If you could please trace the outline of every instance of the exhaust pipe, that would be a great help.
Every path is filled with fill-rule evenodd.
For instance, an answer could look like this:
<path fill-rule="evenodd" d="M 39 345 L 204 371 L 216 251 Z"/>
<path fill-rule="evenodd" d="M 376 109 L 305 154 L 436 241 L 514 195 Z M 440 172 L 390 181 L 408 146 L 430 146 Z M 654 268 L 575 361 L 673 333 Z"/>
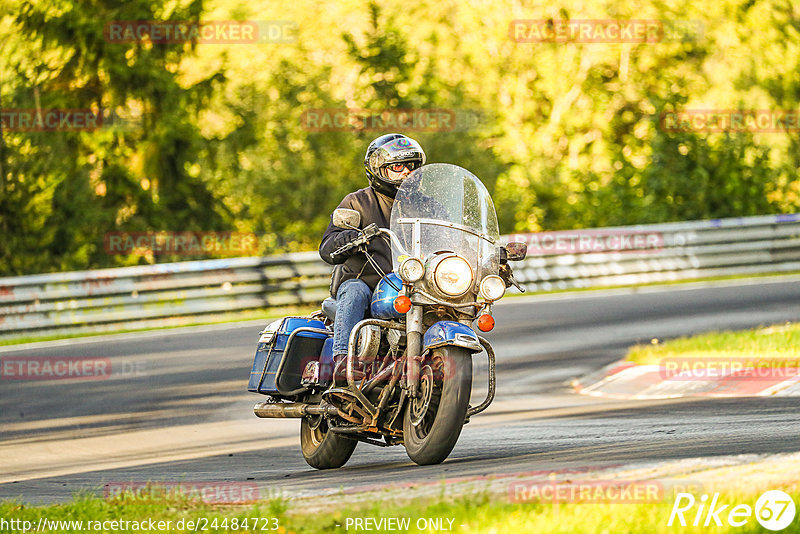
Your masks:
<path fill-rule="evenodd" d="M 257 417 L 264 418 L 301 418 L 308 415 L 320 415 L 335 416 L 339 415 L 339 411 L 335 406 L 328 404 L 321 405 L 302 403 L 283 403 L 261 402 L 254 405 L 254 413 Z"/>

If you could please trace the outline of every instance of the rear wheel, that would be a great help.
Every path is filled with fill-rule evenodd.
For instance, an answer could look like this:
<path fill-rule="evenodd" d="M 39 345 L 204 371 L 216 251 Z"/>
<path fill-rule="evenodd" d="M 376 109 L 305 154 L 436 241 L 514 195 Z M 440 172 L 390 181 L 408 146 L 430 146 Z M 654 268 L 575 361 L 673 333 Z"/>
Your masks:
<path fill-rule="evenodd" d="M 348 461 L 357 445 L 357 441 L 332 432 L 328 430 L 327 421 L 321 416 L 302 417 L 300 435 L 301 447 L 304 458 L 309 465 L 317 469 L 329 469 L 341 467 Z"/>
<path fill-rule="evenodd" d="M 458 347 L 441 347 L 428 356 L 421 366 L 417 399 L 409 399 L 405 411 L 403 424 L 405 448 L 409 457 L 419 465 L 439 464 L 449 455 L 458 439 L 464 423 L 470 397 L 472 378 L 472 356 L 470 352 Z"/>

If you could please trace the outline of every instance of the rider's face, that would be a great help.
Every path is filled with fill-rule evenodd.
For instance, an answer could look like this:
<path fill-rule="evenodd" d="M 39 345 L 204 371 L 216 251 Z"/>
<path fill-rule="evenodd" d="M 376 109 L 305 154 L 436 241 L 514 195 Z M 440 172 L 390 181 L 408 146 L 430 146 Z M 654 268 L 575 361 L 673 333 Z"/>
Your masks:
<path fill-rule="evenodd" d="M 386 174 L 389 179 L 394 181 L 403 180 L 412 172 L 410 168 L 412 165 L 401 163 L 397 164 L 386 166 Z"/>

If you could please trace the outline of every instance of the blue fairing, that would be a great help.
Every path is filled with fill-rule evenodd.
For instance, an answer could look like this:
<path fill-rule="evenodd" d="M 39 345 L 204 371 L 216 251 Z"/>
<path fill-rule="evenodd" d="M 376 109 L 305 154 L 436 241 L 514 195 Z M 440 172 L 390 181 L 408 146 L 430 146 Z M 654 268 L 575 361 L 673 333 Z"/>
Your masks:
<path fill-rule="evenodd" d="M 378 283 L 372 297 L 370 309 L 372 318 L 381 319 L 390 319 L 403 317 L 402 315 L 393 308 L 394 300 L 398 297 L 400 293 L 398 289 L 402 289 L 402 282 L 398 275 L 392 272 L 382 279 Z M 391 284 L 395 284 L 393 288 Z"/>
<path fill-rule="evenodd" d="M 431 326 L 426 332 L 423 339 L 423 352 L 438 347 L 446 345 L 463 347 L 475 352 L 483 350 L 477 335 L 470 327 L 460 323 L 452 321 L 440 321 Z"/>

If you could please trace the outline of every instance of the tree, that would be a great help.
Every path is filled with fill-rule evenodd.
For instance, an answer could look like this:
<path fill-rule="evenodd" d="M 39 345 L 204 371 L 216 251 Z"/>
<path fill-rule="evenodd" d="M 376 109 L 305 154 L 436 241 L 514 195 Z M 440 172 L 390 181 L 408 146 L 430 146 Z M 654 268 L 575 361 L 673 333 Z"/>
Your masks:
<path fill-rule="evenodd" d="M 125 43 L 111 42 L 104 37 L 103 21 L 160 20 L 197 21 L 203 8 L 200 0 L 169 8 L 144 0 L 118 5 L 112 2 L 22 2 L 10 31 L 26 36 L 24 41 L 13 40 L 13 53 L 7 67 L 14 74 L 10 81 L 3 80 L 3 108 L 38 110 L 36 114 L 55 109 L 90 110 L 103 117 L 104 127 L 94 130 L 4 132 L 3 169 L 3 228 L 9 238 L 4 242 L 0 271 L 14 273 L 108 265 L 124 259 L 110 256 L 103 250 L 103 235 L 113 230 L 172 230 L 223 229 L 227 214 L 193 169 L 200 141 L 195 118 L 222 77 L 214 72 L 188 88 L 182 85 L 177 72 L 183 58 L 192 52 L 192 43 L 160 44 L 143 41 Z M 124 123 L 112 124 L 110 117 L 127 119 Z"/>

